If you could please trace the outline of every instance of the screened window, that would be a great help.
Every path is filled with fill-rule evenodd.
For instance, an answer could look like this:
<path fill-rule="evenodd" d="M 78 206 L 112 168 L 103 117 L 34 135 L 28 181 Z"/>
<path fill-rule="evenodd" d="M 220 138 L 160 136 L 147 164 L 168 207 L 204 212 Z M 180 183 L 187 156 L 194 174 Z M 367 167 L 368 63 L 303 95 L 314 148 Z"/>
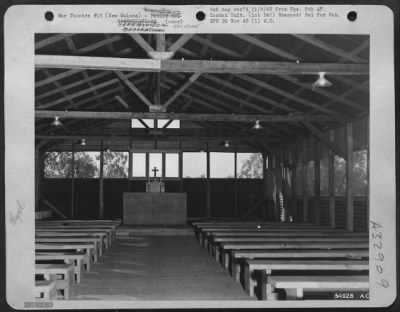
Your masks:
<path fill-rule="evenodd" d="M 354 162 L 353 171 L 353 191 L 354 195 L 359 196 L 364 196 L 368 194 L 368 167 L 367 150 L 366 149 L 362 150 L 353 152 L 353 164 Z"/>
<path fill-rule="evenodd" d="M 77 178 L 98 178 L 100 173 L 100 152 L 85 152 L 74 152 L 74 176 Z"/>
<path fill-rule="evenodd" d="M 237 178 L 263 178 L 263 159 L 261 153 L 237 153 Z"/>
<path fill-rule="evenodd" d="M 210 177 L 213 178 L 233 178 L 234 176 L 234 153 L 229 153 L 214 152 L 210 153 Z"/>
<path fill-rule="evenodd" d="M 155 123 L 153 119 L 141 119 L 141 122 L 137 119 L 132 119 L 131 122 L 131 127 L 134 128 L 146 128 L 145 124 L 149 128 L 154 128 Z M 157 124 L 158 128 L 161 128 L 167 125 L 166 128 L 172 129 L 173 128 L 180 128 L 180 120 L 174 120 L 170 122 L 170 120 L 166 119 L 158 119 Z"/>
<path fill-rule="evenodd" d="M 128 161 L 129 156 L 128 152 L 103 152 L 103 176 L 106 178 L 128 178 L 128 165 L 129 159 Z"/>
<path fill-rule="evenodd" d="M 166 153 L 165 156 L 165 176 L 168 177 L 179 177 L 179 154 L 177 153 Z"/>
<path fill-rule="evenodd" d="M 68 178 L 72 177 L 72 152 L 46 152 L 44 162 L 44 178 Z"/>
<path fill-rule="evenodd" d="M 182 158 L 183 156 L 183 177 L 186 178 L 206 178 L 207 176 L 207 155 L 206 153 L 194 152 L 184 152 Z"/>
<path fill-rule="evenodd" d="M 334 160 L 334 180 L 335 188 L 334 186 L 335 191 L 335 195 L 344 196 L 346 191 L 346 160 L 343 158 L 339 156 L 335 155 Z"/>
<path fill-rule="evenodd" d="M 132 176 L 135 177 L 146 177 L 146 154 L 144 153 L 132 153 Z"/>
<path fill-rule="evenodd" d="M 162 175 L 162 154 L 160 153 L 149 153 L 149 167 L 148 176 L 153 178 L 154 174 L 158 177 L 161 177 Z"/>
<path fill-rule="evenodd" d="M 302 196 L 303 194 L 303 174 L 302 167 L 301 163 L 296 165 L 296 193 L 298 196 Z"/>
<path fill-rule="evenodd" d="M 315 195 L 315 180 L 314 165 L 314 161 L 309 161 L 306 166 L 306 179 L 305 183 L 307 192 L 307 195 L 311 195 L 311 196 Z"/>
<path fill-rule="evenodd" d="M 329 163 L 328 158 L 324 158 L 320 160 L 320 195 L 323 196 L 328 196 L 329 194 L 329 176 L 328 167 Z"/>

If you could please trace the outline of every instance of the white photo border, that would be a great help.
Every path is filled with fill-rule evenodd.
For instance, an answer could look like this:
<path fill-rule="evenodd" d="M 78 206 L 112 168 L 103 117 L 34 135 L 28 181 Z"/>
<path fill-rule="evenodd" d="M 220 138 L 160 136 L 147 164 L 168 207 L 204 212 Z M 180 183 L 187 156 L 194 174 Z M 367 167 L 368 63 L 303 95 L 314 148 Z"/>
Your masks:
<path fill-rule="evenodd" d="M 378 230 L 382 233 L 382 248 L 378 251 L 384 254 L 384 262 L 376 260 L 376 237 L 370 237 L 370 299 L 355 301 L 314 300 L 306 301 L 184 301 L 52 301 L 52 309 L 111 308 L 115 309 L 128 308 L 218 308 L 331 307 L 386 307 L 392 304 L 396 298 L 396 189 L 394 56 L 394 14 L 388 7 L 379 5 L 306 5 L 315 9 L 321 8 L 339 15 L 335 18 L 312 19 L 303 17 L 287 19 L 277 19 L 274 24 L 244 24 L 233 23 L 219 24 L 217 28 L 206 19 L 201 22 L 196 20 L 196 12 L 202 11 L 208 16 L 212 7 L 227 7 L 219 5 L 192 5 L 184 6 L 162 5 L 162 9 L 181 12 L 186 26 L 180 29 L 169 23 L 161 30 L 167 33 L 244 33 L 358 34 L 370 36 L 370 182 L 369 219 L 383 227 Z M 5 147 L 6 285 L 6 298 L 9 305 L 16 309 L 24 309 L 24 302 L 33 302 L 34 273 L 35 165 L 34 161 L 35 141 L 35 120 L 34 99 L 35 73 L 34 36 L 39 33 L 124 33 L 123 29 L 113 18 L 59 18 L 60 14 L 91 14 L 97 12 L 145 14 L 145 8 L 159 10 L 161 6 L 151 5 L 17 5 L 9 8 L 4 16 L 4 49 L 5 87 L 4 91 Z M 349 11 L 357 11 L 357 22 L 351 22 L 346 18 Z M 55 18 L 51 23 L 43 17 L 47 11 L 53 11 Z M 384 278 L 389 286 L 385 288 L 379 285 Z M 287 5 L 250 5 L 256 6 L 282 7 Z M 302 8 L 304 5 L 288 5 Z M 374 232 L 370 225 L 370 235 Z M 239 7 L 245 5 L 229 5 Z"/>

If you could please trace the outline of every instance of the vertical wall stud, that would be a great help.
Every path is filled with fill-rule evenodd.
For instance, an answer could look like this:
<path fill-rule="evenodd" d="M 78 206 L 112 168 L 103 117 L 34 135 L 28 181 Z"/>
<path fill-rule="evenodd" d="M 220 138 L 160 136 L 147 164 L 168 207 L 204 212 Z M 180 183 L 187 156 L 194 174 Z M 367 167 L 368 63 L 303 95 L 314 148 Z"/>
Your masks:
<path fill-rule="evenodd" d="M 354 232 L 354 214 L 353 191 L 353 166 L 354 162 L 353 149 L 353 128 L 351 123 L 347 123 L 346 126 L 346 168 L 346 211 L 345 216 L 346 226 L 346 230 L 350 232 Z"/>
<path fill-rule="evenodd" d="M 335 228 L 336 227 L 335 214 L 335 192 L 334 163 L 334 156 L 335 158 L 334 152 L 330 149 L 329 148 L 328 163 L 328 185 L 329 207 L 329 224 L 331 228 Z M 334 143 L 335 135 L 335 131 L 330 129 L 329 134 L 329 140 Z"/>
<path fill-rule="evenodd" d="M 101 140 L 100 145 L 100 168 L 99 187 L 99 217 L 100 219 L 104 218 L 104 182 L 103 177 L 104 173 L 103 169 L 104 165 L 104 147 L 103 140 Z"/>
<path fill-rule="evenodd" d="M 322 224 L 321 223 L 321 216 L 320 195 L 320 146 L 319 142 L 315 139 L 313 139 L 314 161 L 314 182 L 315 180 L 314 187 L 315 196 L 314 207 L 315 223 L 318 225 Z"/>

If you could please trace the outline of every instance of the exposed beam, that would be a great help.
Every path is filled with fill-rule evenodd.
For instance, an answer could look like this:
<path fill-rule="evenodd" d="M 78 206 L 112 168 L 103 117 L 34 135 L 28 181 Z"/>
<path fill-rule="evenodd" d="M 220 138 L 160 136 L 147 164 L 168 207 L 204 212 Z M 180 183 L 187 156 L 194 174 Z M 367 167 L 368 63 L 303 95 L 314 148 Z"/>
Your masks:
<path fill-rule="evenodd" d="M 72 34 L 56 34 L 58 35 L 54 35 L 42 40 L 35 43 L 35 50 L 37 50 L 49 45 L 53 44 L 59 41 L 61 41 L 68 37 L 72 36 Z"/>
<path fill-rule="evenodd" d="M 61 73 L 54 75 L 51 76 L 51 77 L 35 82 L 35 86 L 36 88 L 54 82 L 55 80 L 59 80 L 70 76 L 78 73 L 82 70 L 79 69 L 70 69 L 72 70 L 67 70 Z"/>
<path fill-rule="evenodd" d="M 192 38 L 192 40 L 204 45 L 208 46 L 213 49 L 232 57 L 237 58 L 241 58 L 244 56 L 241 54 L 226 48 L 216 43 L 215 43 L 208 39 L 203 37 L 201 37 L 198 35 L 194 35 Z"/>
<path fill-rule="evenodd" d="M 341 115 L 330 109 L 322 107 L 321 105 L 310 101 L 292 94 L 272 85 L 268 83 L 246 75 L 242 75 L 238 77 L 248 82 L 253 83 L 262 87 L 268 90 L 278 94 L 286 98 L 288 98 L 295 102 L 303 104 L 305 106 L 313 108 L 320 111 L 328 114 L 338 119 L 343 119 L 344 116 Z"/>
<path fill-rule="evenodd" d="M 153 106 L 153 104 L 144 96 L 140 90 L 136 88 L 122 72 L 115 71 L 114 73 L 123 81 L 128 88 L 132 91 L 149 107 Z"/>
<path fill-rule="evenodd" d="M 325 116 L 309 116 L 301 114 L 273 115 L 265 115 L 257 114 L 253 115 L 245 114 L 220 114 L 178 113 L 146 112 L 123 112 L 85 111 L 61 111 L 35 110 L 35 118 L 53 118 L 57 116 L 61 118 L 84 119 L 168 119 L 179 120 L 202 121 L 238 122 L 252 122 L 257 119 L 261 122 L 294 122 L 325 121 L 330 119 Z M 311 126 L 312 130 L 316 128 L 310 124 L 306 124 Z"/>
<path fill-rule="evenodd" d="M 183 34 L 180 38 L 171 45 L 168 49 L 168 51 L 172 52 L 176 52 L 177 51 L 182 47 L 192 38 L 194 34 Z"/>
<path fill-rule="evenodd" d="M 232 34 L 235 36 L 241 39 L 261 48 L 267 51 L 277 55 L 284 58 L 295 61 L 296 60 L 301 60 L 300 58 L 286 51 L 276 47 L 257 38 L 253 36 L 246 34 Z"/>
<path fill-rule="evenodd" d="M 36 135 L 35 137 L 38 139 L 45 139 L 50 141 L 59 140 L 76 140 L 80 139 L 84 137 L 88 140 L 96 140 L 98 141 L 103 140 L 122 141 L 124 140 L 129 141 L 130 137 L 136 141 L 152 141 L 155 137 L 151 135 L 127 135 L 123 136 L 105 135 L 76 135 Z M 225 140 L 234 141 L 248 141 L 253 142 L 255 137 L 241 136 L 192 136 L 174 135 L 168 136 L 164 135 L 156 137 L 158 141 L 163 141 L 174 142 L 178 141 L 193 142 L 194 138 L 197 141 L 216 141 L 221 142 Z M 273 142 L 277 141 L 276 139 L 269 137 L 265 137 L 261 139 L 268 142 Z"/>
<path fill-rule="evenodd" d="M 126 101 L 122 99 L 121 96 L 117 95 L 119 96 L 115 96 L 115 99 L 124 107 L 129 110 L 129 105 L 125 102 Z"/>
<path fill-rule="evenodd" d="M 352 54 L 351 52 L 348 52 L 317 38 L 312 35 L 293 34 L 293 36 L 310 44 L 342 58 L 355 62 L 366 62 L 368 61 L 364 59 Z"/>
<path fill-rule="evenodd" d="M 215 92 L 217 96 L 212 96 L 207 92 L 202 92 L 198 91 L 198 93 L 204 94 L 208 94 L 210 98 L 212 97 L 214 102 L 220 97 L 225 97 L 226 99 L 221 101 L 221 107 L 223 103 L 224 105 L 231 110 L 233 109 L 237 112 L 241 112 L 240 106 L 242 105 L 253 109 L 261 113 L 270 114 L 273 112 L 249 101 L 251 97 L 252 98 L 254 94 L 248 94 L 249 100 L 243 99 L 236 96 L 232 95 L 232 93 L 226 92 L 217 86 L 213 84 L 209 84 L 196 80 L 196 81 L 191 89 L 192 91 L 196 85 L 197 86 L 208 91 Z M 226 105 L 225 102 L 233 102 L 231 101 L 238 103 L 239 106 Z M 183 74 L 176 73 L 180 78 Z M 229 101 L 226 101 L 227 98 Z M 245 91 L 245 89 L 242 90 Z"/>
<path fill-rule="evenodd" d="M 228 87 L 236 91 L 257 99 L 261 101 L 269 104 L 279 109 L 285 110 L 288 112 L 294 112 L 294 109 L 291 108 L 283 104 L 281 104 L 276 101 L 272 100 L 268 97 L 257 94 L 254 94 L 248 90 L 247 89 L 226 81 L 225 80 L 212 75 L 205 75 L 203 76 L 209 80 L 210 80 L 220 84 Z"/>
<path fill-rule="evenodd" d="M 35 55 L 35 66 L 39 68 L 58 68 L 81 69 L 125 71 L 180 72 L 217 73 L 244 74 L 277 74 L 315 75 L 321 72 L 326 72 L 327 75 L 369 75 L 369 65 L 364 64 L 324 63 L 306 63 L 284 62 L 246 61 L 226 61 L 192 60 L 163 60 L 102 57 L 59 55 Z"/>
<path fill-rule="evenodd" d="M 179 89 L 175 91 L 173 95 L 162 105 L 165 109 L 166 108 L 182 93 L 193 83 L 200 77 L 200 74 L 198 73 L 193 73 L 188 79 Z"/>
<path fill-rule="evenodd" d="M 303 123 L 310 132 L 324 144 L 328 147 L 338 155 L 346 159 L 346 155 L 344 151 L 338 146 L 333 142 L 328 139 L 326 139 L 324 135 L 320 130 L 313 126 L 310 122 L 306 121 L 301 122 Z"/>
<path fill-rule="evenodd" d="M 154 48 L 139 34 L 133 33 L 135 34 L 129 34 L 130 37 L 147 53 L 151 52 L 155 52 Z"/>

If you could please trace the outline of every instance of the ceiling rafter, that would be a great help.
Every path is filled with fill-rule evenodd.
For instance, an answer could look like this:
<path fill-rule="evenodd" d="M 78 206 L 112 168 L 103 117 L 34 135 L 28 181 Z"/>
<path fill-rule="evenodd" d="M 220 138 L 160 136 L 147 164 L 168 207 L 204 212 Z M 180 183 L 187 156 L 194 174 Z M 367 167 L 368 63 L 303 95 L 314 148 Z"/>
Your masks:
<path fill-rule="evenodd" d="M 168 47 L 168 51 L 172 52 L 176 52 L 182 48 L 193 36 L 193 34 L 182 34 L 179 39 L 174 42 L 173 44 Z"/>
<path fill-rule="evenodd" d="M 262 87 L 268 90 L 290 99 L 297 103 L 303 104 L 305 106 L 313 108 L 325 113 L 329 114 L 329 115 L 338 119 L 342 119 L 346 117 L 330 109 L 322 107 L 320 105 L 309 100 L 304 99 L 293 94 L 285 91 L 270 84 L 249 76 L 247 75 L 241 75 L 237 77 L 246 81 L 253 83 Z"/>
<path fill-rule="evenodd" d="M 293 34 L 291 35 L 310 44 L 326 51 L 330 53 L 350 61 L 359 63 L 362 62 L 366 62 L 368 61 L 364 59 L 350 53 L 346 51 L 328 43 L 320 39 L 319 39 L 312 35 Z"/>
<path fill-rule="evenodd" d="M 149 107 L 153 107 L 153 103 L 147 99 L 145 95 L 130 81 L 128 77 L 121 72 L 119 71 L 114 71 L 114 72 L 121 81 L 137 96 L 142 100 L 144 104 L 145 104 Z"/>
<path fill-rule="evenodd" d="M 63 40 L 68 37 L 72 36 L 72 34 L 56 34 L 35 43 L 35 50 L 37 50 L 43 48 L 47 46 Z"/>
<path fill-rule="evenodd" d="M 93 111 L 65 111 L 43 110 L 35 110 L 35 118 L 51 118 L 58 116 L 61 118 L 88 119 L 157 119 L 190 120 L 199 121 L 197 120 L 228 122 L 247 122 L 254 120 L 258 120 L 261 122 L 292 122 L 311 121 L 315 120 L 322 121 L 327 121 L 331 120 L 330 118 L 322 115 L 309 116 L 302 114 L 267 115 L 257 114 L 209 114 L 173 113 L 151 112 L 127 112 Z"/>
<path fill-rule="evenodd" d="M 290 53 L 265 42 L 253 36 L 246 34 L 233 34 L 234 36 L 239 38 L 250 43 L 263 49 L 271 53 L 275 54 L 279 56 L 293 61 L 300 60 L 300 58 Z"/>
<path fill-rule="evenodd" d="M 210 48 L 212 48 L 218 51 L 235 58 L 242 58 L 243 56 L 239 53 L 226 48 L 219 45 L 206 38 L 202 37 L 198 35 L 194 35 L 192 38 L 192 40 L 201 44 L 206 45 Z"/>
<path fill-rule="evenodd" d="M 130 109 L 129 105 L 127 104 L 125 100 L 120 97 L 122 96 L 117 95 L 119 96 L 115 96 L 115 98 L 122 106 L 128 110 Z"/>
<path fill-rule="evenodd" d="M 280 109 L 285 110 L 288 112 L 294 112 L 294 109 L 291 108 L 285 105 L 281 105 L 281 104 L 277 102 L 259 94 L 253 94 L 248 90 L 244 88 L 226 81 L 215 76 L 209 75 L 204 75 L 204 77 L 216 83 L 224 85 L 234 90 L 242 93 L 246 95 L 250 95 L 257 99 L 258 99 L 275 107 Z"/>

